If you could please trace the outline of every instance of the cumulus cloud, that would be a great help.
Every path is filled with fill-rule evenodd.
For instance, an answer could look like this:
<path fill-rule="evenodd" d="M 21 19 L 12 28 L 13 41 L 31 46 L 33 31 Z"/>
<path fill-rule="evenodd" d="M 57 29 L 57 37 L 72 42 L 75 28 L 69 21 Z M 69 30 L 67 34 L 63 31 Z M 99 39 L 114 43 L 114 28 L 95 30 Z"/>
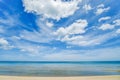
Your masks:
<path fill-rule="evenodd" d="M 87 5 L 86 3 L 83 7 L 84 10 L 85 8 L 85 11 L 88 11 L 92 9 L 92 8 L 89 4 Z"/>
<path fill-rule="evenodd" d="M 3 38 L 0 38 L 0 44 L 3 45 L 8 45 L 8 41 Z"/>
<path fill-rule="evenodd" d="M 58 40 L 66 43 L 71 45 L 86 46 L 97 45 L 105 41 L 102 41 L 109 38 L 106 36 L 105 36 L 106 38 L 102 40 L 98 37 L 95 36 L 95 37 L 90 38 L 90 36 L 83 36 L 82 34 L 86 32 L 86 29 L 85 29 L 88 25 L 88 24 L 87 20 L 83 19 L 76 20 L 75 22 L 66 27 L 60 27 L 55 31 L 50 28 L 55 24 L 46 20 L 46 22 L 44 19 L 42 22 L 42 20 L 38 18 L 36 21 L 37 24 L 40 28 L 41 29 L 40 32 L 33 32 L 25 31 L 21 33 L 21 38 L 28 40 L 35 42 L 49 42 L 54 40 Z M 81 0 L 74 0 L 71 2 L 64 1 L 64 2 L 60 0 L 53 1 L 55 0 L 46 1 L 46 2 L 42 0 L 23 0 L 23 4 L 25 8 L 25 11 L 36 14 L 37 15 L 41 15 L 46 18 L 52 18 L 50 19 L 60 20 L 62 18 L 67 17 L 74 14 L 74 13 L 79 7 L 77 6 L 78 4 Z M 96 14 L 100 14 L 109 10 L 111 8 L 109 7 L 106 8 L 103 4 L 100 5 L 98 5 L 97 8 Z M 88 4 L 86 5 L 84 5 L 83 8 L 84 9 L 87 11 L 91 10 L 93 8 Z M 114 27 L 108 24 L 107 25 L 108 28 L 105 28 L 106 24 L 105 27 L 103 24 L 102 27 L 99 29 L 103 29 L 105 30 L 112 27 L 112 28 Z M 105 17 L 103 18 L 102 18 L 98 21 L 101 21 L 109 19 L 109 17 Z M 32 38 L 32 40 L 31 40 L 31 36 Z M 45 25 L 44 22 L 44 21 L 45 21 Z M 32 35 L 30 36 L 27 35 Z M 58 7 L 59 5 L 59 9 Z"/>
<path fill-rule="evenodd" d="M 53 33 L 59 38 L 57 39 L 63 42 L 67 42 L 65 43 L 75 45 L 81 46 L 85 46 L 89 45 L 87 41 L 84 40 L 86 39 L 85 36 L 80 35 L 86 32 L 85 28 L 89 25 L 88 24 L 87 20 L 84 20 L 80 19 L 78 20 L 67 27 L 64 28 L 64 27 L 59 28 L 56 32 Z"/>
<path fill-rule="evenodd" d="M 0 48 L 5 49 L 10 49 L 14 47 L 12 46 L 11 46 L 7 40 L 3 38 L 0 38 Z"/>
<path fill-rule="evenodd" d="M 104 30 L 113 29 L 117 26 L 120 26 L 120 19 L 117 19 L 112 22 L 114 24 L 107 24 L 109 23 L 103 24 L 99 27 L 99 29 Z"/>
<path fill-rule="evenodd" d="M 62 36 L 67 35 L 80 34 L 85 33 L 85 26 L 86 28 L 88 24 L 87 20 L 84 20 L 80 19 L 78 20 L 70 25 L 70 26 L 64 28 L 64 27 L 59 28 L 55 33 L 57 35 L 58 35 Z"/>
<path fill-rule="evenodd" d="M 102 15 L 99 15 L 106 12 L 112 8 L 113 11 L 119 12 L 119 11 L 116 7 L 117 5 L 113 6 L 115 5 L 105 6 L 111 4 L 111 1 L 107 3 L 106 2 L 97 6 L 95 9 L 95 5 L 100 3 L 99 1 L 95 4 L 88 0 L 82 1 L 84 0 L 22 0 L 25 12 L 30 13 L 31 13 L 37 16 L 33 20 L 33 15 L 31 19 L 31 15 L 22 13 L 20 12 L 24 10 L 17 10 L 16 12 L 17 7 L 10 5 L 10 8 L 4 1 L 4 7 L 5 5 L 7 9 L 5 15 L 4 13 L 4 9 L 0 9 L 1 13 L 0 20 L 0 49 L 2 49 L 5 51 L 13 48 L 17 49 L 17 52 L 15 50 L 16 57 L 12 57 L 14 58 L 19 58 L 17 56 L 22 54 L 16 54 L 16 53 L 22 53 L 23 57 L 28 57 L 28 55 L 32 55 L 37 56 L 33 58 L 35 59 L 29 57 L 29 59 L 36 60 L 84 60 L 82 61 L 89 60 L 110 60 L 114 59 L 115 60 L 119 59 L 120 54 L 120 48 L 116 49 L 113 45 L 118 46 L 120 45 L 116 45 L 119 41 L 118 36 L 119 38 L 120 30 L 119 28 L 120 24 L 120 19 L 115 19 L 120 17 L 118 12 L 117 15 L 113 15 L 107 16 L 109 13 L 105 14 L 106 16 Z M 111 47 L 113 48 L 103 49 L 100 48 L 107 47 Z M 112 39 L 116 41 L 110 42 L 108 41 Z M 86 16 L 85 11 L 89 12 Z M 98 24 L 99 25 L 99 29 L 96 27 Z M 9 56 L 7 56 L 6 56 L 6 60 L 7 60 Z M 14 49 L 9 51 L 14 52 Z M 102 50 L 96 50 L 97 49 L 95 48 L 100 49 Z M 22 59 L 24 60 L 22 56 L 20 60 Z M 83 1 L 82 4 L 79 2 Z M 92 15 L 94 14 L 92 13 L 96 14 L 98 15 Z M 104 31 L 106 30 L 111 30 L 109 31 Z M 62 44 L 60 45 L 58 47 L 58 44 Z M 77 49 L 75 48 L 79 49 L 81 50 L 75 50 Z M 94 28 L 91 26 L 95 26 L 95 27 Z M 28 54 L 28 53 L 32 53 L 33 54 Z M 9 55 L 10 54 L 6 54 L 4 55 Z M 10 56 L 14 56 L 15 55 L 10 55 Z M 113 56 L 108 56 L 108 55 L 112 55 Z M 4 51 L 2 55 L 5 53 Z M 92 50 L 88 50 L 91 49 L 92 47 Z M 100 17 L 100 19 L 97 18 Z M 81 7 L 80 9 L 78 8 Z M 82 10 L 84 11 L 79 11 Z M 66 19 L 61 19 L 64 18 Z M 103 30 L 102 32 L 100 31 Z M 107 53 L 105 52 L 108 51 Z M 100 52 L 101 54 L 98 53 Z"/>
<path fill-rule="evenodd" d="M 88 23 L 86 20 L 81 20 L 81 19 L 73 23 L 67 27 L 63 28 L 64 27 L 59 28 L 54 34 L 58 36 L 58 40 L 59 40 L 66 43 L 71 45 L 84 46 L 93 46 L 98 45 L 105 42 L 107 40 L 113 37 L 111 36 L 114 34 L 111 33 L 100 35 L 95 36 L 94 34 L 86 35 L 81 35 L 86 32 L 85 28 L 87 27 Z M 111 29 L 111 25 L 109 24 L 105 24 L 105 25 L 102 25 L 101 29 L 105 30 L 105 29 L 108 29 L 110 27 Z M 107 28 L 106 27 L 106 25 L 107 25 Z M 113 26 L 112 27 L 113 29 Z"/>
<path fill-rule="evenodd" d="M 104 21 L 112 18 L 108 16 L 107 17 L 103 17 L 98 20 L 98 22 Z"/>
<path fill-rule="evenodd" d="M 60 18 L 68 17 L 69 16 L 74 14 L 74 12 L 80 7 L 77 6 L 80 1 L 81 3 L 81 0 L 73 0 L 69 1 L 55 0 L 45 0 L 47 1 L 41 0 L 23 0 L 23 4 L 25 8 L 25 11 L 29 13 L 35 13 L 37 15 L 41 15 L 46 18 L 57 19 L 55 20 L 60 20 Z"/>
<path fill-rule="evenodd" d="M 112 29 L 116 26 L 109 24 L 102 24 L 99 28 L 99 29 L 104 30 Z"/>
<path fill-rule="evenodd" d="M 97 15 L 103 14 L 101 13 L 106 12 L 111 8 L 109 7 L 105 7 L 104 4 L 101 4 L 97 6 L 97 9 L 95 13 Z"/>

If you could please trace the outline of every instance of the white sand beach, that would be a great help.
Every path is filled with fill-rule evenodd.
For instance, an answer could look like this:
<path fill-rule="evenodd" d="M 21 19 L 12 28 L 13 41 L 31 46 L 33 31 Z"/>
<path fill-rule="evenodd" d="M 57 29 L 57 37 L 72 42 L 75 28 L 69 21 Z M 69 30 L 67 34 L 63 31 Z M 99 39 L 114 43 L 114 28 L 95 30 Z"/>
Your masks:
<path fill-rule="evenodd" d="M 116 75 L 114 76 L 85 76 L 71 77 L 36 77 L 22 76 L 0 76 L 0 80 L 120 80 L 120 75 Z"/>

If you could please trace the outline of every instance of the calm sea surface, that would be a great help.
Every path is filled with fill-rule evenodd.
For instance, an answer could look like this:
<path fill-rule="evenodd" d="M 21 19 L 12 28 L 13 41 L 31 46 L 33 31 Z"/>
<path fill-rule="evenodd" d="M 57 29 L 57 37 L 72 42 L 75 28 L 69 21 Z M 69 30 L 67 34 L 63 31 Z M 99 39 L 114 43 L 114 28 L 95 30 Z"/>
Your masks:
<path fill-rule="evenodd" d="M 120 75 L 120 61 L 109 61 L 111 62 L 106 61 L 98 62 L 99 61 L 93 62 L 52 62 L 48 61 L 44 62 L 30 62 L 18 61 L 20 62 L 16 61 L 0 61 L 0 75 L 18 76 L 89 76 L 106 75 Z"/>

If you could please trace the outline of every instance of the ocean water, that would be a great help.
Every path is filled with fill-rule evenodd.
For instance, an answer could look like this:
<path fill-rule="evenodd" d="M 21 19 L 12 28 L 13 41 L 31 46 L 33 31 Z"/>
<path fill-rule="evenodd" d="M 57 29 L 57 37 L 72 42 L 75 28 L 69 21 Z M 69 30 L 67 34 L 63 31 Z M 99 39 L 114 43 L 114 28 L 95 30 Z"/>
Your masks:
<path fill-rule="evenodd" d="M 47 61 L 41 62 L 34 62 L 30 61 L 32 62 L 18 61 L 0 61 L 0 75 L 18 76 L 92 76 L 109 75 L 120 75 L 120 61 L 100 61 L 88 62 L 90 61 L 84 62 L 62 62 L 58 61 L 54 62 Z"/>

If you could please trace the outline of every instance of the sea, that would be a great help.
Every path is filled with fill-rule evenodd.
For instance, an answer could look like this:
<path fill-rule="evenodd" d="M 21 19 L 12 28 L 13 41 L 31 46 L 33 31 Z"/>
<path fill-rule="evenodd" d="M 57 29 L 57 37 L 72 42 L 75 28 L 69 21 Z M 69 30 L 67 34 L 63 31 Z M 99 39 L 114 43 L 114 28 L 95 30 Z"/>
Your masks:
<path fill-rule="evenodd" d="M 113 75 L 120 75 L 120 61 L 0 61 L 0 75 L 17 76 L 44 76 L 42 77 L 47 76 L 45 77 L 54 76 L 67 76 L 65 77 L 70 76 L 96 76 Z"/>

